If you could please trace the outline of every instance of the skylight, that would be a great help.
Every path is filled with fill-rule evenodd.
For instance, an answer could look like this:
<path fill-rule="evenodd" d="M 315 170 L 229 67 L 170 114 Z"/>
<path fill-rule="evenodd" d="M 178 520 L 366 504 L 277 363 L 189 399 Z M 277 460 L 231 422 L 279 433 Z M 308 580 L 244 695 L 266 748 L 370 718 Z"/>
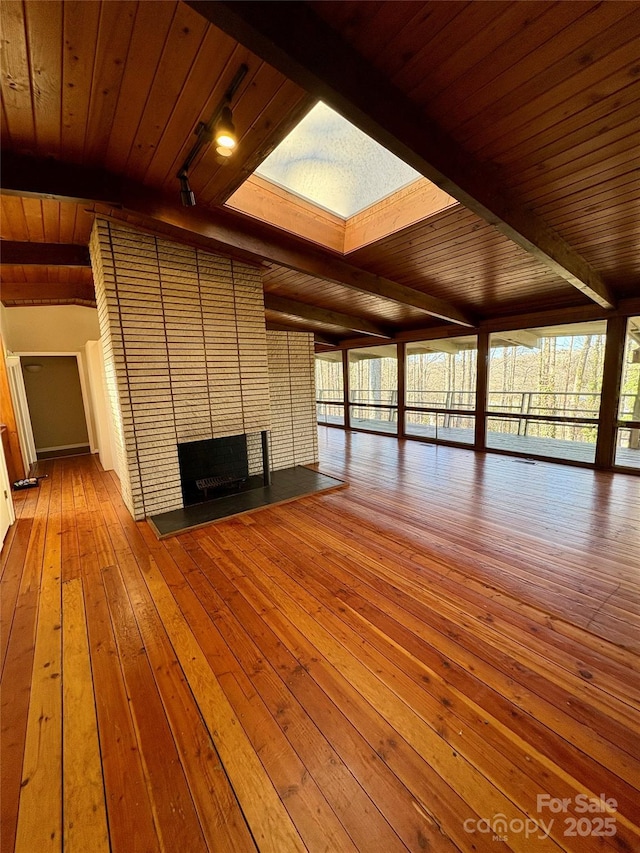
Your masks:
<path fill-rule="evenodd" d="M 320 101 L 264 161 L 255 173 L 345 219 L 350 217 L 420 178 L 421 175 Z"/>

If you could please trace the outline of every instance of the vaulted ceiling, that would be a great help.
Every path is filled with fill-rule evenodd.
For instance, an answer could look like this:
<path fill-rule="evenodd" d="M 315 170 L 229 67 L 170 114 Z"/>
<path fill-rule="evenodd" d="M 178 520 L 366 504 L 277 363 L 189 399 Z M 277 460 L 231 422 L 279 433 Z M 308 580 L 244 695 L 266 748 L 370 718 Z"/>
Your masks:
<path fill-rule="evenodd" d="M 640 295 L 640 186 L 637 151 L 640 138 L 640 9 L 634 3 L 500 2 L 230 2 L 2 0 L 2 82 L 1 298 L 5 305 L 93 303 L 92 277 L 83 251 L 95 213 L 124 220 L 151 231 L 245 259 L 263 267 L 267 321 L 274 326 L 313 330 L 319 340 L 337 342 L 365 335 L 379 339 L 447 325 L 460 329 L 529 312 L 595 308 L 604 315 Z M 358 225 L 364 243 L 344 241 L 344 223 L 261 180 L 246 178 L 320 98 L 436 184 L 445 202 L 433 205 L 422 188 L 375 206 Z M 209 118 L 242 62 L 250 69 L 233 99 L 234 122 L 241 138 L 236 155 L 222 163 L 211 147 L 198 156 L 189 174 L 198 207 L 181 208 L 176 174 L 194 142 L 198 123 Z"/>

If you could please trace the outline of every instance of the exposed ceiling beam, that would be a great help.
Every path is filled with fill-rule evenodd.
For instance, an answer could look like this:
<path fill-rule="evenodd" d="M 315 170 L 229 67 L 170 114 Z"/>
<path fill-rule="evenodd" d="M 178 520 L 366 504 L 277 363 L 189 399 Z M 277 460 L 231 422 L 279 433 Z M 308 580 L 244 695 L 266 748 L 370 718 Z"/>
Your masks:
<path fill-rule="evenodd" d="M 338 343 L 338 339 L 327 337 L 325 335 L 314 333 L 314 343 L 320 346 L 334 346 Z"/>
<path fill-rule="evenodd" d="M 389 338 L 393 336 L 391 332 L 379 326 L 364 319 L 293 300 L 266 293 L 264 298 L 265 308 L 270 311 L 303 318 L 312 321 L 343 328 L 349 330 L 384 338 Z"/>
<path fill-rule="evenodd" d="M 286 323 L 277 323 L 266 319 L 266 329 L 269 331 L 277 331 L 292 332 L 312 334 L 314 338 L 314 344 L 332 347 L 338 346 L 339 338 L 335 338 L 313 330 L 302 329 L 297 326 L 289 325 Z"/>
<path fill-rule="evenodd" d="M 104 171 L 71 164 L 49 158 L 41 158 L 26 156 L 3 148 L 0 160 L 0 185 L 4 194 L 27 198 L 46 199 L 63 202 L 92 204 L 96 202 L 119 203 L 125 182 L 122 178 Z"/>
<path fill-rule="evenodd" d="M 319 248 L 309 246 L 301 240 L 290 235 L 283 235 L 275 229 L 244 216 L 221 209 L 209 210 L 182 207 L 174 202 L 147 191 L 135 195 L 130 186 L 123 197 L 123 207 L 173 228 L 176 240 L 189 234 L 205 238 L 211 249 L 229 253 L 230 249 L 253 261 L 268 260 L 290 269 L 405 305 L 410 305 L 430 315 L 464 326 L 474 326 L 474 319 L 465 312 L 447 302 L 350 264 L 338 257 Z"/>
<path fill-rule="evenodd" d="M 473 159 L 378 71 L 356 52 L 304 2 L 236 2 L 204 0 L 186 0 L 187 4 L 296 83 L 337 110 L 346 118 L 531 254 L 603 308 L 615 307 L 614 299 L 599 273 L 574 249 L 539 217 L 496 188 L 496 179 L 488 167 Z"/>
<path fill-rule="evenodd" d="M 80 267 L 91 267 L 88 247 L 83 245 L 52 243 L 37 243 L 22 241 L 14 241 L 0 240 L 0 261 L 1 265 Z"/>
<path fill-rule="evenodd" d="M 84 302 L 95 302 L 95 295 L 93 283 L 69 283 L 47 282 L 38 283 L 28 282 L 1 282 L 0 287 L 0 300 L 4 303 L 37 302 L 41 301 L 70 302 L 80 300 Z"/>
<path fill-rule="evenodd" d="M 169 227 L 177 240 L 195 236 L 205 239 L 211 250 L 236 254 L 254 262 L 268 260 L 288 268 L 386 299 L 417 308 L 433 316 L 464 326 L 474 326 L 474 320 L 465 312 L 447 302 L 350 264 L 335 255 L 315 247 L 310 247 L 301 239 L 282 234 L 275 229 L 238 214 L 222 209 L 183 208 L 179 203 L 143 186 L 92 170 L 74 167 L 51 160 L 37 160 L 10 152 L 2 152 L 0 192 L 11 195 L 111 205 L 114 216 L 124 215 L 128 212 Z M 44 180 L 41 190 L 38 184 L 39 176 Z"/>
<path fill-rule="evenodd" d="M 500 335 L 501 340 L 519 346 L 523 346 L 531 349 L 539 346 L 539 336 L 531 331 L 521 330 L 510 331 Z"/>
<path fill-rule="evenodd" d="M 372 349 L 368 349 L 368 348 L 357 350 L 350 354 L 350 360 L 359 361 L 377 359 L 386 357 L 393 358 L 397 358 L 397 344 L 392 344 L 379 346 L 377 345 Z"/>
<path fill-rule="evenodd" d="M 322 360 L 335 363 L 342 361 L 342 350 L 326 350 L 321 342 L 316 341 L 316 345 L 315 350 L 316 356 L 322 358 Z"/>
<path fill-rule="evenodd" d="M 446 340 L 422 342 L 418 345 L 413 345 L 408 353 L 410 355 L 430 353 L 443 353 L 456 354 L 460 352 L 461 348 L 457 343 Z"/>

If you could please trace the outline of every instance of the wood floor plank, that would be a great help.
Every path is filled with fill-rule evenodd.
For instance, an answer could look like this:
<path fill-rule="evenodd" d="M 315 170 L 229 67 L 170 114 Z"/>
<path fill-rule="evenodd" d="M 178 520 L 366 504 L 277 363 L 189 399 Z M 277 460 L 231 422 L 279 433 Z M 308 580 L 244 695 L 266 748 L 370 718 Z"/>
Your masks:
<path fill-rule="evenodd" d="M 481 674 L 485 682 L 491 684 L 495 676 L 473 652 L 478 636 L 469 634 L 466 657 L 460 645 L 465 633 L 460 624 L 453 621 L 445 622 L 437 633 L 426 633 L 428 624 L 439 621 L 433 618 L 433 610 L 427 615 L 423 609 L 424 618 L 409 620 L 411 602 L 407 599 L 406 608 L 399 608 L 387 597 L 381 596 L 373 587 L 367 587 L 359 594 L 357 576 L 341 572 L 342 564 L 332 562 L 324 572 L 316 572 L 321 581 L 314 580 L 315 569 L 321 562 L 320 554 L 310 551 L 303 574 L 299 572 L 299 581 L 313 589 L 315 584 L 318 597 L 335 603 L 334 612 L 341 615 L 352 605 L 357 618 L 354 624 L 361 634 L 365 626 L 378 623 L 378 631 L 383 637 L 402 638 L 402 642 L 395 644 L 406 650 L 422 646 L 421 658 L 429 660 L 432 672 L 441 671 L 443 662 L 442 651 L 447 651 L 447 676 L 454 661 L 464 662 L 465 668 Z M 612 739 L 606 743 L 606 758 L 613 760 L 621 745 L 630 754 L 618 765 L 620 773 L 630 778 L 638 769 L 634 749 L 635 737 L 628 728 L 620 727 L 612 738 L 608 730 L 615 727 L 615 722 L 608 717 L 598 719 L 599 724 L 607 726 L 607 735 Z M 519 664 L 514 671 L 515 658 L 509 666 L 508 657 L 501 652 L 501 656 L 507 661 L 506 677 L 502 682 L 502 691 L 508 694 L 509 688 L 506 678 L 525 680 L 522 676 L 527 670 Z M 261 552 L 268 553 L 270 545 L 279 544 L 281 551 L 290 547 L 290 538 L 285 539 L 269 530 L 269 542 L 265 541 Z M 545 682 L 537 686 L 535 677 L 530 672 L 528 682 L 542 695 L 553 695 L 553 686 Z M 393 614 L 400 624 L 411 624 L 416 634 L 397 631 L 387 614 Z M 533 710 L 536 719 L 545 720 L 543 703 L 539 702 Z M 485 710 L 492 713 L 496 703 L 496 696 L 485 704 Z M 305 555 L 304 541 L 297 541 L 296 551 Z M 561 705 L 568 701 L 570 695 L 567 691 L 557 703 Z M 368 604 L 375 601 L 378 605 L 380 618 L 376 618 L 376 611 Z M 440 654 L 427 655 L 429 646 L 440 650 Z M 429 640 L 428 644 L 414 642 L 417 638 Z M 335 586 L 332 582 L 334 576 L 340 583 Z M 377 640 L 377 632 L 372 638 L 372 642 Z M 368 622 L 368 615 L 373 619 L 373 623 Z M 427 658 L 422 658 L 426 650 Z M 585 714 L 590 709 L 586 705 Z"/>
<path fill-rule="evenodd" d="M 277 610 L 272 613 L 275 619 L 281 619 L 281 614 L 308 636 L 317 650 L 332 664 L 350 679 L 369 702 L 383 708 L 385 716 L 397 731 L 417 749 L 427 756 L 440 773 L 451 779 L 465 800 L 479 813 L 489 809 L 506 814 L 509 820 L 520 818 L 523 813 L 493 785 L 469 762 L 464 760 L 456 749 L 452 750 L 439 733 L 422 719 L 419 714 L 400 698 L 391 685 L 385 682 L 382 670 L 361 662 L 360 657 L 364 647 L 357 642 L 358 656 L 353 646 L 350 651 L 321 622 L 322 606 L 308 598 L 304 591 L 298 597 L 286 578 L 281 573 L 275 581 L 264 570 L 255 568 L 252 577 L 238 578 L 236 582 L 239 588 L 249 591 L 257 585 L 270 600 L 277 604 Z M 546 838 L 542 849 L 557 849 L 553 842 Z M 514 850 L 525 849 L 522 844 L 514 842 Z M 260 559 L 256 553 L 254 560 Z"/>
<path fill-rule="evenodd" d="M 248 853 L 256 848 L 234 793 L 192 693 L 141 574 L 141 568 L 136 560 L 105 485 L 105 479 L 94 475 L 86 490 L 94 501 L 100 501 L 100 508 L 114 553 L 129 595 L 143 641 L 185 771 L 187 779 L 209 849 L 229 853 L 244 851 Z M 124 515 L 124 522 L 131 537 L 141 546 L 142 540 L 132 519 Z"/>
<path fill-rule="evenodd" d="M 37 625 L 23 764 L 15 847 L 16 853 L 30 853 L 35 849 L 42 851 L 62 851 L 62 681 L 61 630 L 61 558 L 60 541 L 61 519 L 61 490 L 58 477 L 51 484 L 51 492 L 42 560 L 42 581 L 38 609 Z"/>
<path fill-rule="evenodd" d="M 420 486 L 420 476 L 430 477 L 429 451 L 435 457 L 449 448 L 434 448 L 423 444 L 418 465 L 410 471 L 401 468 L 402 487 L 393 482 L 393 465 L 386 465 L 383 451 L 378 453 L 374 478 L 384 487 L 351 490 L 349 506 L 363 518 L 387 529 L 392 518 L 414 537 L 416 551 L 435 551 L 469 567 L 468 574 L 482 577 L 484 581 L 507 590 L 516 589 L 525 600 L 543 602 L 550 613 L 555 613 L 560 603 L 565 620 L 573 611 L 576 623 L 585 627 L 606 599 L 592 600 L 581 591 L 584 585 L 576 580 L 585 575 L 585 561 L 580 559 L 586 548 L 594 550 L 599 577 L 607 566 L 617 579 L 628 570 L 633 578 L 634 549 L 625 547 L 625 537 L 614 537 L 606 515 L 587 505 L 579 490 L 570 489 L 570 502 L 561 480 L 566 477 L 562 466 L 547 465 L 538 482 L 528 478 L 526 491 L 510 504 L 504 500 L 497 483 L 492 483 L 491 502 L 483 505 L 480 513 L 475 506 L 471 466 L 451 470 L 446 483 L 438 481 L 427 495 Z M 507 495 L 511 486 L 517 489 L 518 460 L 502 458 L 494 466 L 503 470 Z M 332 467 L 330 455 L 324 469 L 327 473 L 358 480 L 359 470 L 353 465 Z M 332 444 L 357 446 L 362 436 L 330 436 Z M 629 505 L 617 507 L 608 492 L 606 498 L 611 512 L 620 511 L 633 523 Z M 581 478 L 587 502 L 592 483 L 585 480 L 585 473 L 570 469 L 572 479 Z M 510 531 L 518 524 L 518 560 L 514 562 Z M 636 635 L 624 632 L 616 635 L 624 643 L 633 642 Z M 622 627 L 610 619 L 610 636 Z M 531 524 L 531 519 L 542 516 L 544 524 Z M 569 583 L 556 583 L 568 571 Z M 387 439 L 376 436 L 382 449 Z M 636 583 L 634 605 L 637 611 L 638 592 Z M 562 539 L 558 540 L 556 532 L 562 526 Z M 607 590 L 615 591 L 619 583 L 613 583 Z M 448 482 L 452 493 L 446 492 Z M 553 514 L 546 508 L 553 506 Z M 522 583 L 514 584 L 521 577 Z"/>
<path fill-rule="evenodd" d="M 417 629 L 424 629 L 428 626 L 436 629 L 438 646 L 447 648 L 452 659 L 456 659 L 456 646 L 461 645 L 471 654 L 485 649 L 484 661 L 503 671 L 506 677 L 523 684 L 544 700 L 554 699 L 557 706 L 570 708 L 570 716 L 598 732 L 636 759 L 635 739 L 627 727 L 634 720 L 637 713 L 627 703 L 608 697 L 601 698 L 594 687 L 567 674 L 554 684 L 540 677 L 526 665 L 532 658 L 519 644 L 514 658 L 508 655 L 509 643 L 499 631 L 488 630 L 482 620 L 483 612 L 472 626 L 464 627 L 465 616 L 473 612 L 473 604 L 468 600 L 461 600 L 458 608 L 451 607 L 451 599 L 445 600 L 431 592 L 428 584 L 405 583 L 396 570 L 388 578 L 391 599 L 399 588 L 406 593 L 406 611 L 414 613 L 418 618 Z M 354 562 L 356 542 L 352 538 L 341 552 L 341 563 L 332 560 L 328 577 L 341 575 L 347 586 L 352 585 L 354 575 L 366 584 L 367 594 L 375 596 L 381 583 L 380 561 L 375 562 L 375 574 L 367 571 L 366 561 Z M 311 518 L 306 525 L 296 527 L 295 520 L 300 514 L 293 511 L 285 518 L 280 515 L 281 529 L 287 532 L 287 540 L 283 539 L 280 531 L 268 534 L 271 541 L 277 540 L 283 553 L 290 549 L 290 537 L 295 538 L 297 550 L 307 555 L 311 563 L 315 562 L 318 553 L 308 547 Z M 639 782 L 640 763 L 634 767 L 623 759 L 619 768 L 627 775 L 635 773 Z M 316 537 L 325 538 L 314 514 L 313 525 Z M 536 717 L 545 717 L 540 706 L 536 712 Z M 349 565 L 350 573 L 340 571 L 344 565 Z M 383 601 L 382 608 L 394 606 L 392 600 L 388 605 Z M 590 743 L 594 735 L 587 732 L 586 736 Z M 588 694 L 588 703 L 579 700 Z M 422 607 L 416 607 L 416 602 L 425 603 Z M 605 727 L 603 714 L 607 714 Z M 396 557 L 394 568 L 399 565 Z M 340 545 L 333 540 L 335 548 Z"/>
<path fill-rule="evenodd" d="M 11 851 L 14 847 L 22 776 L 22 772 L 35 644 L 39 597 L 42 578 L 47 518 L 50 494 L 50 482 L 46 481 L 37 492 L 37 500 L 14 614 L 10 622 L 10 631 L 2 674 L 2 688 L 0 692 L 0 770 L 2 794 L 0 804 L 3 841 Z"/>
<path fill-rule="evenodd" d="M 259 620 L 244 609 L 242 625 L 234 615 L 240 603 L 224 577 L 201 552 L 190 565 L 180 558 L 178 547 L 169 547 L 199 599 L 203 603 L 228 646 L 233 649 L 242 668 L 233 678 L 249 692 L 259 698 L 271 714 L 273 723 L 280 728 L 303 763 L 302 781 L 312 780 L 323 794 L 324 806 L 329 803 L 335 814 L 331 813 L 320 821 L 324 827 L 334 826 L 335 837 L 331 849 L 352 849 L 352 844 L 344 846 L 344 829 L 361 850 L 364 840 L 373 832 L 388 849 L 394 849 L 398 839 L 389 834 L 389 826 L 376 808 L 375 802 L 384 802 L 393 812 L 396 831 L 410 850 L 418 843 L 416 814 L 412 807 L 405 808 L 410 798 L 405 790 L 401 793 L 397 780 L 379 779 L 378 791 L 385 790 L 385 797 L 376 797 L 371 789 L 377 787 L 367 760 L 371 751 L 363 742 L 356 756 L 336 750 L 336 744 L 322 736 L 322 726 L 313 725 L 306 713 L 274 667 L 272 658 L 261 654 L 253 639 Z M 295 785 L 291 787 L 293 792 L 286 797 L 287 809 L 291 807 Z M 340 834 L 335 827 L 336 815 L 344 828 Z M 197 570 L 196 565 L 206 568 L 206 574 Z M 231 683 L 236 699 L 240 695 Z M 257 729 L 258 736 L 265 723 Z M 321 800 L 317 809 L 320 817 Z M 343 803 L 350 803 L 346 811 Z M 318 846 L 317 835 L 314 848 Z"/>
<path fill-rule="evenodd" d="M 113 851 L 164 851 L 157 829 L 146 778 L 112 627 L 107 598 L 99 568 L 110 564 L 111 555 L 98 550 L 89 519 L 85 495 L 80 483 L 76 483 L 74 490 L 74 502 L 78 519 L 78 531 L 87 624 L 103 770 L 110 840 Z"/>
<path fill-rule="evenodd" d="M 514 459 L 320 428 L 321 470 L 348 482 L 348 489 L 291 503 L 159 541 L 145 522 L 134 522 L 120 499 L 117 477 L 88 456 L 43 463 L 41 488 L 17 496 L 18 520 L 0 560 L 2 601 L 2 831 L 2 849 L 173 853 L 178 849 L 222 853 L 432 850 L 436 853 L 563 850 L 567 853 L 624 853 L 640 846 L 639 676 L 640 554 L 640 478 L 539 463 L 524 470 Z M 607 815 L 613 834 L 595 834 L 592 813 L 573 836 L 568 830 L 580 796 L 617 800 Z M 539 795 L 569 800 L 568 813 L 553 813 L 538 804 Z"/>
<path fill-rule="evenodd" d="M 362 791 L 322 736 L 310 726 L 305 726 L 292 708 L 288 691 L 269 669 L 268 663 L 255 654 L 251 655 L 252 664 L 246 662 L 247 651 L 251 654 L 246 638 L 241 638 L 239 646 L 234 647 L 235 658 L 217 651 L 207 655 L 213 666 L 219 681 L 274 785 L 282 798 L 286 808 L 309 849 L 350 851 L 356 848 L 332 807 L 332 801 L 344 797 L 343 802 L 362 803 Z M 211 604 L 208 596 L 199 597 L 208 613 L 215 611 L 206 642 L 199 638 L 205 652 L 211 652 L 210 638 L 220 632 L 218 643 L 224 643 L 224 627 L 221 623 L 222 614 L 217 603 Z M 315 743 L 316 751 L 312 761 L 304 763 L 304 756 L 294 746 L 303 728 L 307 745 Z M 330 764 L 333 789 L 327 801 L 316 779 Z M 376 806 L 369 802 L 364 805 L 370 810 Z M 191 585 L 194 580 L 186 574 Z"/>
<path fill-rule="evenodd" d="M 447 850 L 447 836 L 442 827 L 422 817 L 410 789 L 398 784 L 402 777 L 396 768 L 397 779 L 387 768 L 386 762 L 380 760 L 382 748 L 391 741 L 397 750 L 398 734 L 379 717 L 376 721 L 376 737 L 369 742 L 362 736 L 360 726 L 352 724 L 313 679 L 309 668 L 288 650 L 280 635 L 275 635 L 261 617 L 261 608 L 255 609 L 229 579 L 234 574 L 233 564 L 219 553 L 214 560 L 203 552 L 198 542 L 181 536 L 181 541 L 201 571 L 200 579 L 194 579 L 195 572 L 184 572 L 203 603 L 218 594 L 226 604 L 227 623 L 235 618 L 245 631 L 251 625 L 251 638 L 261 656 L 252 667 L 252 681 L 262 681 L 266 660 L 286 679 L 287 688 L 328 739 L 333 748 L 394 824 L 409 849 L 422 849 L 432 843 L 442 850 Z M 277 719 L 285 722 L 288 731 L 292 721 L 291 710 L 279 699 Z M 416 778 L 424 778 L 426 768 L 423 764 L 418 775 L 409 758 L 405 770 L 415 785 Z M 313 741 L 307 738 L 301 756 L 314 749 Z M 347 704 L 351 715 L 355 711 L 354 697 Z M 446 786 L 446 797 L 456 798 L 451 790 Z M 437 788 L 437 780 L 431 779 L 429 789 Z M 459 819 L 463 804 L 459 802 L 456 815 Z M 170 548 L 174 554 L 179 547 L 171 543 Z M 232 647 L 236 649 L 239 642 L 233 640 Z M 258 678 L 253 674 L 259 666 Z M 219 604 L 216 613 L 221 618 Z"/>
<path fill-rule="evenodd" d="M 75 578 L 62 584 L 63 738 L 63 833 L 65 853 L 109 853 L 110 849 L 102 768 L 86 622 L 83 592 L 81 579 Z"/>
<path fill-rule="evenodd" d="M 150 667 L 134 615 L 117 566 L 109 566 L 102 570 L 103 578 L 128 696 L 132 710 L 142 757 L 145 765 L 149 788 L 149 796 L 153 804 L 158 829 L 166 849 L 173 850 L 182 845 L 191 852 L 205 851 L 206 846 L 178 753 Z"/>
<path fill-rule="evenodd" d="M 6 558 L 5 568 L 0 581 L 0 673 L 4 667 L 10 634 L 26 558 L 33 522 L 32 518 L 18 518 L 12 527 L 14 534 L 10 542 L 5 542 Z"/>
<path fill-rule="evenodd" d="M 420 616 L 431 614 L 435 606 L 455 624 L 460 624 L 490 642 L 516 651 L 518 660 L 524 660 L 538 671 L 559 684 L 570 682 L 572 693 L 579 695 L 588 688 L 592 697 L 595 685 L 601 689 L 600 700 L 607 711 L 625 720 L 636 711 L 640 703 L 639 684 L 630 682 L 628 668 L 616 666 L 609 658 L 595 654 L 576 659 L 576 655 L 584 655 L 584 647 L 574 643 L 568 653 L 559 647 L 557 632 L 551 632 L 539 618 L 532 626 L 533 613 L 529 610 L 525 619 L 518 609 L 506 607 L 498 600 L 492 598 L 492 606 L 501 618 L 495 619 L 487 615 L 484 601 L 486 594 L 469 580 L 465 585 L 452 583 L 452 567 L 442 566 L 436 572 L 423 568 L 421 585 L 409 587 L 418 593 L 426 605 Z M 295 524 L 307 543 L 309 534 L 304 528 L 304 523 L 314 525 L 314 538 L 324 537 L 324 531 L 317 525 L 319 512 L 299 507 L 292 509 L 283 525 L 288 530 Z M 375 570 L 367 572 L 365 566 L 360 566 L 365 573 L 361 578 L 370 590 L 384 583 Z M 430 580 L 447 587 L 447 599 L 432 593 Z M 415 565 L 409 564 L 404 577 L 415 576 Z M 359 567 L 343 553 L 343 557 L 357 573 Z M 370 542 L 370 534 L 368 530 L 363 538 Z"/>
<path fill-rule="evenodd" d="M 570 779 L 554 779 L 549 772 L 549 766 L 539 762 L 537 754 L 521 750 L 521 744 L 515 744 L 516 738 L 500 738 L 504 730 L 495 732 L 492 720 L 485 715 L 479 716 L 471 709 L 471 715 L 465 712 L 465 702 L 460 702 L 461 696 L 447 695 L 446 684 L 442 683 L 433 696 L 428 696 L 428 689 L 419 691 L 408 683 L 405 673 L 411 672 L 411 665 L 401 653 L 397 662 L 401 665 L 395 668 L 371 651 L 376 638 L 369 636 L 364 622 L 360 624 L 361 630 L 350 639 L 346 628 L 339 620 L 321 617 L 318 610 L 314 611 L 316 620 L 322 622 L 345 647 L 351 647 L 361 639 L 360 660 L 368 663 L 371 672 L 384 673 L 396 693 L 411 707 L 419 709 L 424 720 L 439 719 L 438 734 L 450 742 L 453 748 L 470 759 L 477 768 L 500 789 L 506 788 L 505 780 L 511 777 L 510 788 L 514 799 L 526 813 L 535 811 L 535 796 L 533 792 L 546 782 L 549 790 L 571 796 L 578 792 L 568 784 Z M 522 776 L 520 787 L 514 787 L 513 773 L 515 768 L 525 766 L 529 776 L 534 774 L 537 765 L 536 787 L 526 784 L 526 776 Z M 313 589 L 312 580 L 309 576 L 310 566 L 308 561 L 303 581 L 305 589 Z M 388 658 L 394 659 L 395 649 L 390 650 L 386 636 L 381 645 Z M 269 557 L 270 566 L 276 562 L 265 543 L 259 554 Z M 418 667 L 415 683 L 425 687 L 420 681 L 422 672 Z M 286 579 L 282 577 L 279 582 L 294 594 Z M 464 735 L 461 741 L 454 738 L 459 727 Z M 435 674 L 429 670 L 431 683 L 436 681 Z M 585 850 L 591 845 L 587 838 Z M 476 738 L 476 732 L 481 733 L 480 738 Z M 330 601 L 328 596 L 321 599 Z"/>
<path fill-rule="evenodd" d="M 616 591 L 616 584 L 602 588 L 597 596 L 592 592 L 584 592 L 584 584 L 571 586 L 561 582 L 557 571 L 552 564 L 544 570 L 542 555 L 550 544 L 538 540 L 531 544 L 521 541 L 519 545 L 522 554 L 528 558 L 528 563 L 515 565 L 499 549 L 495 550 L 490 560 L 481 559 L 479 553 L 468 544 L 474 541 L 480 531 L 467 524 L 462 536 L 463 524 L 460 518 L 458 537 L 437 529 L 430 529 L 428 541 L 431 551 L 441 545 L 437 552 L 440 557 L 463 566 L 469 574 L 479 575 L 487 582 L 507 592 L 516 589 L 530 602 L 536 601 L 544 603 L 546 609 L 554 613 L 561 600 L 563 617 L 582 627 L 586 627 L 610 595 Z M 609 638 L 633 648 L 634 634 L 625 624 L 610 619 Z M 378 501 L 362 503 L 362 514 L 364 518 L 386 522 L 392 513 L 381 508 Z M 418 520 L 404 524 L 413 533 L 415 550 L 422 551 L 426 541 Z M 430 513 L 430 526 L 437 521 L 435 513 Z M 355 504 L 361 503 L 356 499 Z"/>
<path fill-rule="evenodd" d="M 255 845 L 223 766 L 177 659 L 155 608 L 139 592 L 142 579 L 133 580 L 131 575 L 139 569 L 130 556 L 119 555 L 119 564 L 129 590 L 135 590 L 132 601 L 144 643 L 180 756 L 206 841 L 210 850 L 231 852 L 256 850 Z"/>
<path fill-rule="evenodd" d="M 415 525 L 402 524 L 404 536 L 400 536 L 397 526 L 391 527 L 388 515 L 380 525 L 374 508 L 370 508 L 364 513 L 356 505 L 358 501 L 352 501 L 347 508 L 344 504 L 336 504 L 328 516 L 324 507 L 318 507 L 318 515 L 326 520 L 326 525 L 336 531 L 342 537 L 354 536 L 353 548 L 359 549 L 357 542 L 364 525 L 367 532 L 367 543 L 364 554 L 376 559 L 391 560 L 394 570 L 402 567 L 394 565 L 398 559 L 410 562 L 409 572 L 436 572 L 436 585 L 459 590 L 469 587 L 479 590 L 481 599 L 500 602 L 515 612 L 525 615 L 527 619 L 552 628 L 554 633 L 561 633 L 568 637 L 579 638 L 580 645 L 603 653 L 605 658 L 613 657 L 629 672 L 633 672 L 637 656 L 634 652 L 587 631 L 582 627 L 571 623 L 565 612 L 560 613 L 550 612 L 540 601 L 532 600 L 528 581 L 516 594 L 501 588 L 496 578 L 483 578 L 485 563 L 478 554 L 476 558 L 478 571 L 470 564 L 462 562 L 456 555 L 463 552 L 463 546 L 456 544 L 455 552 L 442 552 L 440 545 L 444 537 L 428 531 L 428 543 L 422 545 L 414 540 Z"/>
<path fill-rule="evenodd" d="M 73 469 L 71 462 L 63 468 L 61 473 L 62 479 L 62 519 L 61 542 L 63 581 L 80 578 L 81 574 L 77 524 L 76 525 L 74 496 L 72 484 Z"/>
<path fill-rule="evenodd" d="M 259 848 L 267 853 L 278 853 L 283 850 L 304 852 L 305 848 L 278 795 L 243 731 L 237 718 L 152 558 L 151 565 L 144 576 L 157 608 L 161 615 L 181 664 L 187 676 L 228 773 Z"/>
<path fill-rule="evenodd" d="M 5 535 L 5 537 L 0 550 L 0 582 L 2 581 L 6 567 L 13 540 L 16 533 L 16 529 L 17 525 L 12 524 L 9 528 Z M 18 515 L 16 513 L 16 519 L 18 519 Z"/>

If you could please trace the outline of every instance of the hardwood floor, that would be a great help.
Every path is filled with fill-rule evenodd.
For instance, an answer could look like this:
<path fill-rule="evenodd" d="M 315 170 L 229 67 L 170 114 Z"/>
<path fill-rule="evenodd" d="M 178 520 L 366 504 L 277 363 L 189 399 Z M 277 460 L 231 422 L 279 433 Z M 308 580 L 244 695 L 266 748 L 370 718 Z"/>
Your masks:
<path fill-rule="evenodd" d="M 2 851 L 93 851 L 193 853 L 200 851 L 483 851 L 632 851 L 640 848 L 639 678 L 640 478 L 504 457 L 320 428 L 321 471 L 349 481 L 348 489 L 269 509 L 159 542 L 145 523 L 134 523 L 121 503 L 115 480 L 88 457 L 47 461 L 41 488 L 16 495 L 18 516 L 2 551 L 2 741 Z M 608 811 L 580 811 L 601 796 L 610 799 Z"/>

